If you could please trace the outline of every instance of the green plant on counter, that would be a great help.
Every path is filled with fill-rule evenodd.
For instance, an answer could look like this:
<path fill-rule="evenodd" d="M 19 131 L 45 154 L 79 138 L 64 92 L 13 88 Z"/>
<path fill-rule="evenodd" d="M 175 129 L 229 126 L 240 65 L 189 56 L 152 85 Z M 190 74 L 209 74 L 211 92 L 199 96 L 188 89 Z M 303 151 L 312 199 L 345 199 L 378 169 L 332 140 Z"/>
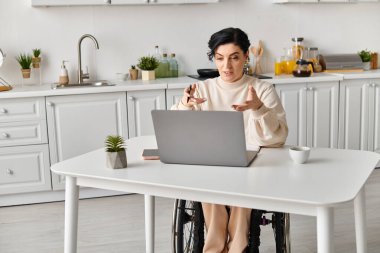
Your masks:
<path fill-rule="evenodd" d="M 22 69 L 30 69 L 30 67 L 32 63 L 32 56 L 28 54 L 24 54 L 20 53 L 20 55 L 16 57 L 16 59 L 19 63 Z"/>
<path fill-rule="evenodd" d="M 158 67 L 159 63 L 159 61 L 153 56 L 142 56 L 138 61 L 137 67 L 138 67 L 142 70 L 144 70 L 149 71 L 154 70 Z"/>
<path fill-rule="evenodd" d="M 358 53 L 359 57 L 360 56 L 362 60 L 362 62 L 367 62 L 371 61 L 371 51 L 369 51 L 366 49 L 364 50 L 363 50 L 359 52 Z"/>
<path fill-rule="evenodd" d="M 39 57 L 41 53 L 41 49 L 39 49 L 35 48 L 37 49 L 32 49 L 33 53 L 33 57 L 35 57 L 35 58 Z"/>
<path fill-rule="evenodd" d="M 108 137 L 107 135 L 105 142 L 106 152 L 118 152 L 124 150 L 125 143 L 123 137 L 116 135 L 109 135 Z"/>
<path fill-rule="evenodd" d="M 136 66 L 135 65 L 131 65 L 131 69 L 136 69 Z"/>

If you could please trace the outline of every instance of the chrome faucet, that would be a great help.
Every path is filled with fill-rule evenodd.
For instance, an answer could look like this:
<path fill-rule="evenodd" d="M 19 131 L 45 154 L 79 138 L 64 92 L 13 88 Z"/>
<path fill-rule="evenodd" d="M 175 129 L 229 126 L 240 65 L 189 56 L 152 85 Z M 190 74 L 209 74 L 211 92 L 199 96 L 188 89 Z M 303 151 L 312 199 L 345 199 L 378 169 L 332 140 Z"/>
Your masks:
<path fill-rule="evenodd" d="M 78 82 L 79 84 L 83 83 L 84 78 L 85 79 L 89 79 L 89 74 L 87 69 L 87 73 L 83 73 L 81 63 L 81 44 L 83 40 L 83 39 L 88 38 L 92 39 L 94 42 L 97 49 L 99 49 L 99 45 L 98 42 L 95 37 L 89 34 L 83 34 L 85 35 L 81 36 L 78 42 Z"/>

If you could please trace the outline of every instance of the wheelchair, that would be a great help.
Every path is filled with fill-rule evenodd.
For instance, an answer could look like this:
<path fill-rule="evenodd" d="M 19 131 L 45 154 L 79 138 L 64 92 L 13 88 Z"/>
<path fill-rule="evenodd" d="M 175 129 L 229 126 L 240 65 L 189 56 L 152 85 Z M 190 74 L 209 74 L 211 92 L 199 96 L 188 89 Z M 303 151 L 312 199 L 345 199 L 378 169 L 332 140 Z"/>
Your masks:
<path fill-rule="evenodd" d="M 189 201 L 176 199 L 174 205 L 172 225 L 172 253 L 202 253 L 206 234 L 202 207 L 200 202 Z M 261 225 L 267 225 L 271 224 L 273 229 L 276 247 L 276 253 L 290 253 L 290 219 L 289 214 L 276 212 L 269 212 L 261 210 L 252 209 L 248 248 L 246 253 L 259 253 Z M 271 219 L 267 219 L 266 215 L 271 215 Z"/>

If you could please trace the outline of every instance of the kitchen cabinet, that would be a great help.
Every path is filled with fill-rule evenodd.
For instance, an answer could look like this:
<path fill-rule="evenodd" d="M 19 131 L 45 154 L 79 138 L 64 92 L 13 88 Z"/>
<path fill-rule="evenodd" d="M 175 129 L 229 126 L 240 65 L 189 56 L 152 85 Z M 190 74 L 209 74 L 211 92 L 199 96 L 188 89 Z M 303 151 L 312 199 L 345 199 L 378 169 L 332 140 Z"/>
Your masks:
<path fill-rule="evenodd" d="M 170 110 L 173 105 L 178 103 L 181 99 L 183 97 L 184 89 L 185 88 L 182 88 L 178 89 L 167 89 L 166 92 L 166 101 L 167 99 L 166 105 L 167 105 L 166 109 L 169 110 Z"/>
<path fill-rule="evenodd" d="M 78 95 L 56 96 L 47 97 L 46 102 L 49 141 L 49 145 L 51 164 L 100 148 L 104 147 L 104 141 L 107 135 L 113 134 L 117 134 L 127 138 L 128 136 L 126 101 L 126 96 L 124 92 L 118 92 L 114 93 L 106 93 Z M 64 188 L 64 182 L 63 178 L 57 175 L 52 175 L 53 189 L 60 189 Z"/>
<path fill-rule="evenodd" d="M 152 120 L 151 115 L 152 110 L 160 109 L 165 110 L 166 108 L 165 95 L 165 90 L 163 89 L 161 90 L 155 90 L 131 91 L 127 92 L 128 116 L 129 138 L 146 135 L 154 135 L 154 129 Z"/>
<path fill-rule="evenodd" d="M 160 4 L 187 4 L 210 3 L 216 3 L 221 0 L 32 0 L 32 6 L 36 7 L 59 6 L 74 6 L 97 5 L 101 5 L 105 6 L 114 5 L 137 5 Z"/>
<path fill-rule="evenodd" d="M 29 192 L 33 192 L 51 190 L 50 166 L 49 161 L 48 144 L 42 145 L 34 145 L 22 146 L 6 147 L 0 148 L 0 195 L 20 193 Z"/>
<path fill-rule="evenodd" d="M 293 145 L 315 147 L 325 147 L 336 148 L 338 145 L 338 130 L 339 82 L 320 82 L 316 83 L 279 84 L 275 85 L 278 94 L 285 109 L 289 133 L 286 144 Z"/>
<path fill-rule="evenodd" d="M 46 114 L 45 113 L 45 99 L 42 97 L 2 99 L 0 101 L 0 195 L 7 194 L 42 191 L 51 189 L 49 155 L 47 145 Z"/>
<path fill-rule="evenodd" d="M 365 150 L 380 152 L 380 79 L 359 79 L 355 80 L 345 80 L 341 82 L 340 101 L 340 119 L 339 140 L 339 148 Z"/>

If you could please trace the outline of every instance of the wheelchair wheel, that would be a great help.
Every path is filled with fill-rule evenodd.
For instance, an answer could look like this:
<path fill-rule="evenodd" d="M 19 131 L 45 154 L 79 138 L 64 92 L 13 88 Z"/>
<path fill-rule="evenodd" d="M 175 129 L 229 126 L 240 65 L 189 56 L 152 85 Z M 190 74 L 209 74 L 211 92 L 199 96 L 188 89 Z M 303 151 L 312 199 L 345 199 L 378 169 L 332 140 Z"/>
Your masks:
<path fill-rule="evenodd" d="M 275 212 L 272 216 L 272 224 L 276 246 L 276 253 L 289 253 L 291 252 L 290 247 L 290 215 L 287 213 L 282 213 Z"/>
<path fill-rule="evenodd" d="M 197 202 L 182 200 L 176 200 L 174 207 L 172 234 L 173 253 L 201 253 L 203 249 L 204 243 L 204 221 L 201 203 Z"/>

